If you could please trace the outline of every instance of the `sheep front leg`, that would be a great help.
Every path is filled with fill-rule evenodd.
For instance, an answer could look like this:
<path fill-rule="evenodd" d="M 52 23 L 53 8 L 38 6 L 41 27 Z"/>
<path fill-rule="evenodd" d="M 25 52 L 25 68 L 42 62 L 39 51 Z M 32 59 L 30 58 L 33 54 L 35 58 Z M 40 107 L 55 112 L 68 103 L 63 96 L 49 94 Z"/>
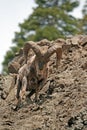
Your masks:
<path fill-rule="evenodd" d="M 21 82 L 19 76 L 17 79 L 17 85 L 16 83 L 17 90 L 16 95 L 17 103 L 16 103 L 18 106 L 20 99 L 20 92 L 22 83 Z"/>
<path fill-rule="evenodd" d="M 27 87 L 27 79 L 24 75 L 22 82 L 22 89 L 20 93 L 20 94 L 21 100 L 25 94 Z"/>
<path fill-rule="evenodd" d="M 17 79 L 16 88 L 17 86 L 16 97 L 16 102 L 14 107 L 12 108 L 15 110 L 17 110 L 21 102 L 23 96 L 24 96 L 26 89 L 27 84 L 27 80 L 26 77 L 23 77 L 23 79 L 21 81 L 18 75 Z"/>
<path fill-rule="evenodd" d="M 21 87 L 22 84 L 20 80 L 19 75 L 17 76 L 16 87 L 16 99 L 14 105 L 12 107 L 13 110 L 17 110 L 18 107 L 21 101 L 20 97 L 20 93 Z"/>
<path fill-rule="evenodd" d="M 27 94 L 27 98 L 29 98 L 35 93 L 35 89 L 32 89 L 28 95 Z"/>

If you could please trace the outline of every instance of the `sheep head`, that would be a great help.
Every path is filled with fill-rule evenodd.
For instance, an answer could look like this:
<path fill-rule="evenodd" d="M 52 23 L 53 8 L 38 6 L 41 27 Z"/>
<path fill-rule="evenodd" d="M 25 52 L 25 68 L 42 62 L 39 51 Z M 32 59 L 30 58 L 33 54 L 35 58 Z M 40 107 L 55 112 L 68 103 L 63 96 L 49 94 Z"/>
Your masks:
<path fill-rule="evenodd" d="M 37 59 L 36 57 L 35 63 L 36 71 L 38 80 L 40 80 L 44 78 L 44 76 L 46 76 L 45 79 L 46 78 L 48 73 L 48 67 L 49 69 L 48 64 L 49 63 L 45 63 L 44 57 L 42 55 L 41 59 Z"/>
<path fill-rule="evenodd" d="M 35 43 L 31 41 L 29 41 L 29 42 L 25 43 L 25 45 L 24 45 L 24 57 L 25 57 L 25 62 L 27 62 L 28 52 L 31 48 L 34 52 L 35 53 L 35 57 L 34 58 L 33 61 L 30 59 L 31 61 L 28 60 L 28 62 L 30 64 L 30 62 L 32 63 L 31 68 L 34 68 L 37 74 L 37 77 L 40 77 L 41 75 L 43 75 L 44 71 L 46 71 L 45 67 L 46 68 L 46 63 L 44 62 L 44 56 L 43 56 L 43 53 L 42 54 L 41 47 Z M 31 61 L 32 61 L 32 62 Z M 45 63 L 45 64 L 44 63 Z"/>
<path fill-rule="evenodd" d="M 56 53 L 56 67 L 59 65 L 61 57 L 62 57 L 62 45 L 59 45 L 61 44 L 59 43 L 64 44 L 65 41 L 63 40 L 58 40 L 56 44 L 54 43 L 55 44 L 48 49 L 46 50 L 48 51 L 42 52 L 44 51 L 40 49 L 43 49 L 38 45 L 35 43 L 31 41 L 30 41 L 26 43 L 25 43 L 23 51 L 24 51 L 24 56 L 26 60 L 27 63 L 28 52 L 31 48 L 32 49 L 36 55 L 34 60 L 34 64 L 33 62 L 34 66 L 35 64 L 34 68 L 34 70 L 35 68 L 37 72 L 35 73 L 37 73 L 37 77 L 42 78 L 42 75 L 43 77 L 44 73 L 47 73 L 48 69 L 48 62 L 50 61 L 50 57 L 55 53 Z M 33 66 L 32 64 L 32 68 Z"/>

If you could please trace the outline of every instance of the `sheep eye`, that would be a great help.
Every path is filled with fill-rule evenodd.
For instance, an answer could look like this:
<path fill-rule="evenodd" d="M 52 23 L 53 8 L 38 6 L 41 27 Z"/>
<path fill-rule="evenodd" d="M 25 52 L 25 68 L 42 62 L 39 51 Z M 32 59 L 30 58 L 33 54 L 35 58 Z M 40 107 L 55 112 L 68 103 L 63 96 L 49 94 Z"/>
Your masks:
<path fill-rule="evenodd" d="M 42 70 L 43 68 L 43 62 L 39 62 L 38 66 L 39 64 L 39 69 Z"/>
<path fill-rule="evenodd" d="M 30 67 L 30 71 L 33 72 L 35 71 L 33 67 Z"/>

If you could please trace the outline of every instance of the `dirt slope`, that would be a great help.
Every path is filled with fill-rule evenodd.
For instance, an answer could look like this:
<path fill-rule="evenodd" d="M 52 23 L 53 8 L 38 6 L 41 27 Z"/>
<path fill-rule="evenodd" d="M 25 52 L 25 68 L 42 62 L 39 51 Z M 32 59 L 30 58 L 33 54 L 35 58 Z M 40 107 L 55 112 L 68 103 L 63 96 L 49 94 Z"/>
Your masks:
<path fill-rule="evenodd" d="M 24 101 L 22 105 L 18 111 L 12 111 L 11 107 L 14 101 L 14 91 L 10 92 L 9 96 L 8 94 L 9 90 L 9 88 L 13 82 L 12 83 L 13 78 L 10 75 L 6 76 L 0 76 L 0 130 L 87 130 L 87 45 L 83 46 L 85 47 L 80 47 L 76 45 L 70 45 L 70 47 L 64 52 L 60 67 L 56 71 L 55 64 L 55 54 L 51 59 L 51 65 L 52 71 L 44 87 L 41 91 L 39 95 L 40 100 L 39 100 L 38 104 L 35 104 L 32 98 L 32 102 L 28 102 Z M 7 94 L 8 96 L 6 99 Z"/>

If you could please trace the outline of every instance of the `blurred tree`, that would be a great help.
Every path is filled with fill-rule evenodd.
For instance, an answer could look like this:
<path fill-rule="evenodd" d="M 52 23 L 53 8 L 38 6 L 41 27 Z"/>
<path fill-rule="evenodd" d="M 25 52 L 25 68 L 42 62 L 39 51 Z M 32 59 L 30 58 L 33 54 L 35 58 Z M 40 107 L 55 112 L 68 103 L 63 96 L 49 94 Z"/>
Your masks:
<path fill-rule="evenodd" d="M 85 0 L 85 3 L 82 10 L 83 17 L 84 18 L 80 19 L 79 26 L 82 34 L 87 34 L 87 0 Z"/>
<path fill-rule="evenodd" d="M 19 48 L 23 46 L 24 42 L 28 40 L 38 41 L 45 38 L 49 40 L 54 40 L 58 38 L 59 37 L 64 37 L 68 35 L 72 35 L 77 33 L 79 32 L 78 27 L 78 20 L 69 14 L 75 9 L 75 8 L 79 6 L 79 1 L 77 0 L 35 0 L 37 7 L 33 9 L 33 13 L 26 19 L 25 18 L 24 22 L 19 24 L 20 31 L 19 32 L 15 32 L 15 39 L 14 37 L 13 42 L 15 45 L 14 47 L 10 48 L 10 51 L 9 51 L 7 52 L 3 62 L 3 71 L 7 71 L 7 69 L 6 69 L 8 61 L 9 61 L 13 58 L 14 54 Z M 8 52 L 10 53 L 10 57 L 8 53 Z"/>

